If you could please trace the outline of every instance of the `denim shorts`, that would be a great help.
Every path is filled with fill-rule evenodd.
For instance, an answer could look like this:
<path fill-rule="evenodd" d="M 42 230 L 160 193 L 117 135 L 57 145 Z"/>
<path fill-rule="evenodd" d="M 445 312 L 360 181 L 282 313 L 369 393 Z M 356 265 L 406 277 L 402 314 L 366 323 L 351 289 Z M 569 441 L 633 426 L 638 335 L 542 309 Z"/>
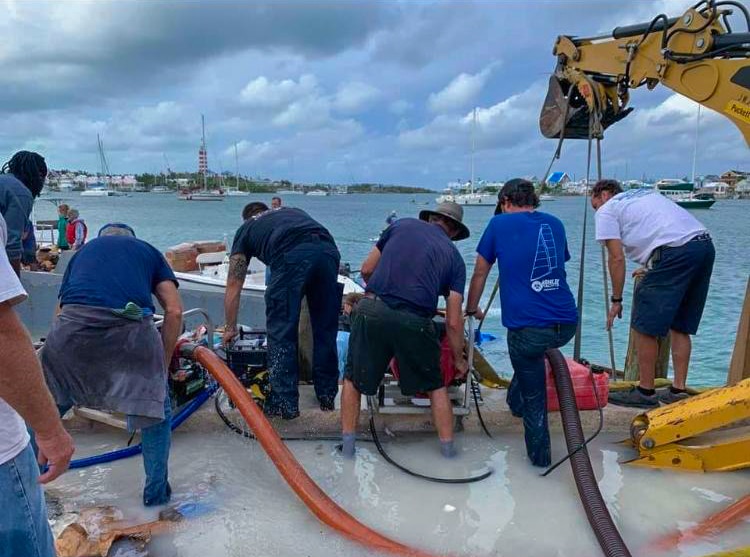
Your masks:
<path fill-rule="evenodd" d="M 707 297 L 715 256 L 714 246 L 709 236 L 705 233 L 679 247 L 661 247 L 656 250 L 653 260 L 653 266 L 636 288 L 632 313 L 631 326 L 638 332 L 652 336 L 666 336 L 670 330 L 692 335 L 697 332 Z"/>
<path fill-rule="evenodd" d="M 56 557 L 52 535 L 47 518 L 46 505 L 42 487 L 38 482 L 39 470 L 33 449 L 30 444 L 14 458 L 0 465 L 0 490 L 3 500 L 3 509 L 0 515 L 0 557 Z"/>

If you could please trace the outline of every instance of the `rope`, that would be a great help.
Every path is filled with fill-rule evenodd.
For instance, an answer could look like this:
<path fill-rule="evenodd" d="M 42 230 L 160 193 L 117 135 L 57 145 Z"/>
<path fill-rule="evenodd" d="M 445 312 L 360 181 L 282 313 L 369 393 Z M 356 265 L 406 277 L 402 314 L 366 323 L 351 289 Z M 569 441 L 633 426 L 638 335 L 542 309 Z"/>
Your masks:
<path fill-rule="evenodd" d="M 589 115 L 589 135 L 587 147 L 586 186 L 584 200 L 584 206 L 583 227 L 581 245 L 581 257 L 579 267 L 579 276 L 577 298 L 578 296 L 578 317 L 575 340 L 574 341 L 574 361 L 580 361 L 581 355 L 582 327 L 583 320 L 584 292 L 585 260 L 587 229 L 587 221 L 589 202 L 589 190 L 592 144 L 593 115 Z"/>

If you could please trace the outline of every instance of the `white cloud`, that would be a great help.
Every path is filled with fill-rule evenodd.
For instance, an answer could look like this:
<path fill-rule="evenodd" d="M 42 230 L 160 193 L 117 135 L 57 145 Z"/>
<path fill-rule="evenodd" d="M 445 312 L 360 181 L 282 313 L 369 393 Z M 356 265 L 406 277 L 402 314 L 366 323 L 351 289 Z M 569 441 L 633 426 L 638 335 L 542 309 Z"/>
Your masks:
<path fill-rule="evenodd" d="M 335 109 L 343 113 L 354 113 L 369 107 L 380 98 L 381 94 L 380 90 L 370 84 L 358 81 L 354 81 L 345 84 L 340 87 L 332 101 Z"/>
<path fill-rule="evenodd" d="M 413 107 L 412 103 L 404 99 L 399 99 L 392 102 L 388 107 L 391 112 L 396 115 L 403 115 Z"/>
<path fill-rule="evenodd" d="M 257 108 L 276 108 L 299 100 L 312 95 L 317 95 L 318 85 L 315 76 L 307 74 L 301 76 L 298 82 L 288 78 L 280 81 L 270 81 L 264 76 L 260 76 L 248 83 L 242 90 L 240 94 L 240 102 L 247 106 Z"/>
<path fill-rule="evenodd" d="M 476 100 L 484 86 L 491 72 L 492 66 L 490 66 L 476 74 L 472 74 L 462 73 L 455 77 L 445 88 L 438 92 L 430 94 L 428 101 L 428 106 L 431 111 L 439 113 L 448 112 L 463 108 Z"/>
<path fill-rule="evenodd" d="M 544 86 L 540 83 L 535 83 L 528 89 L 489 107 L 477 109 L 476 150 L 516 145 L 539 135 L 537 121 L 540 105 L 544 97 Z M 473 111 L 462 115 L 439 114 L 429 123 L 423 127 L 405 131 L 399 135 L 399 142 L 402 147 L 413 149 L 426 149 L 456 147 L 465 148 L 470 142 L 473 115 Z"/>

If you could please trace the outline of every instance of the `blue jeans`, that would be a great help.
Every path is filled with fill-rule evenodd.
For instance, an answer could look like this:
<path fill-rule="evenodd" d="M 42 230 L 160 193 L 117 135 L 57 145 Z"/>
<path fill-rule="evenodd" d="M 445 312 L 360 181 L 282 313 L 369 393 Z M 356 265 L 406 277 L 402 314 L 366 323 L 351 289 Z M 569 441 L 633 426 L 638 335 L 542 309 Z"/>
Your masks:
<path fill-rule="evenodd" d="M 2 494 L 3 508 L 0 514 L 0 557 L 52 557 L 56 556 L 52 535 L 47 518 L 46 506 L 42 486 L 38 483 L 39 471 L 34 451 L 29 444 L 14 458 L 0 466 L 0 493 Z"/>
<path fill-rule="evenodd" d="M 313 381 L 316 394 L 320 399 L 336 397 L 338 389 L 338 365 L 337 342 L 338 320 L 341 304 L 341 293 L 337 280 L 340 256 L 334 243 L 315 237 L 307 242 L 296 246 L 276 259 L 271 266 L 271 277 L 265 294 L 271 393 L 266 405 L 271 410 L 298 412 L 298 328 L 302 299 L 306 294 L 310 314 L 313 336 Z"/>
<path fill-rule="evenodd" d="M 546 406 L 546 387 L 544 354 L 547 349 L 562 347 L 576 334 L 576 324 L 561 324 L 545 328 L 534 328 L 530 327 L 514 330 L 508 330 L 507 341 L 514 374 L 507 395 L 507 402 L 513 414 L 523 418 L 526 450 L 533 465 L 542 467 L 549 466 L 551 462 L 551 449 Z"/>
<path fill-rule="evenodd" d="M 153 425 L 141 429 L 141 441 L 144 469 L 146 477 L 142 503 L 146 506 L 153 506 L 165 504 L 171 499 L 171 487 L 168 481 L 168 462 L 171 443 L 171 402 L 168 393 L 164 405 L 165 419 Z M 31 445 L 34 454 L 38 453 L 33 433 L 30 429 Z M 72 407 L 57 405 L 61 417 Z"/>

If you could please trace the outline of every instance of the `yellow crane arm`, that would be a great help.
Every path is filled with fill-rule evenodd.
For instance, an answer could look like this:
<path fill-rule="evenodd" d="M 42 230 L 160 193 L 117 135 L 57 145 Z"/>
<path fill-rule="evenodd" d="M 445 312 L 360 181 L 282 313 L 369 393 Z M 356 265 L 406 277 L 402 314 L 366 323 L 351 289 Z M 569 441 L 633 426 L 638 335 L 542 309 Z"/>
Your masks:
<path fill-rule="evenodd" d="M 627 115 L 632 109 L 628 107 L 629 90 L 645 85 L 651 90 L 659 83 L 729 118 L 739 129 L 750 147 L 750 16 L 747 9 L 735 0 L 704 0 L 677 18 L 670 19 L 661 14 L 648 23 L 617 27 L 610 35 L 586 38 L 558 36 L 553 52 L 558 61 L 540 117 L 540 129 L 546 137 L 559 138 L 561 133 L 567 138 L 601 137 L 604 129 Z M 732 32 L 728 17 L 732 12 L 735 7 L 745 16 L 748 32 Z"/>

